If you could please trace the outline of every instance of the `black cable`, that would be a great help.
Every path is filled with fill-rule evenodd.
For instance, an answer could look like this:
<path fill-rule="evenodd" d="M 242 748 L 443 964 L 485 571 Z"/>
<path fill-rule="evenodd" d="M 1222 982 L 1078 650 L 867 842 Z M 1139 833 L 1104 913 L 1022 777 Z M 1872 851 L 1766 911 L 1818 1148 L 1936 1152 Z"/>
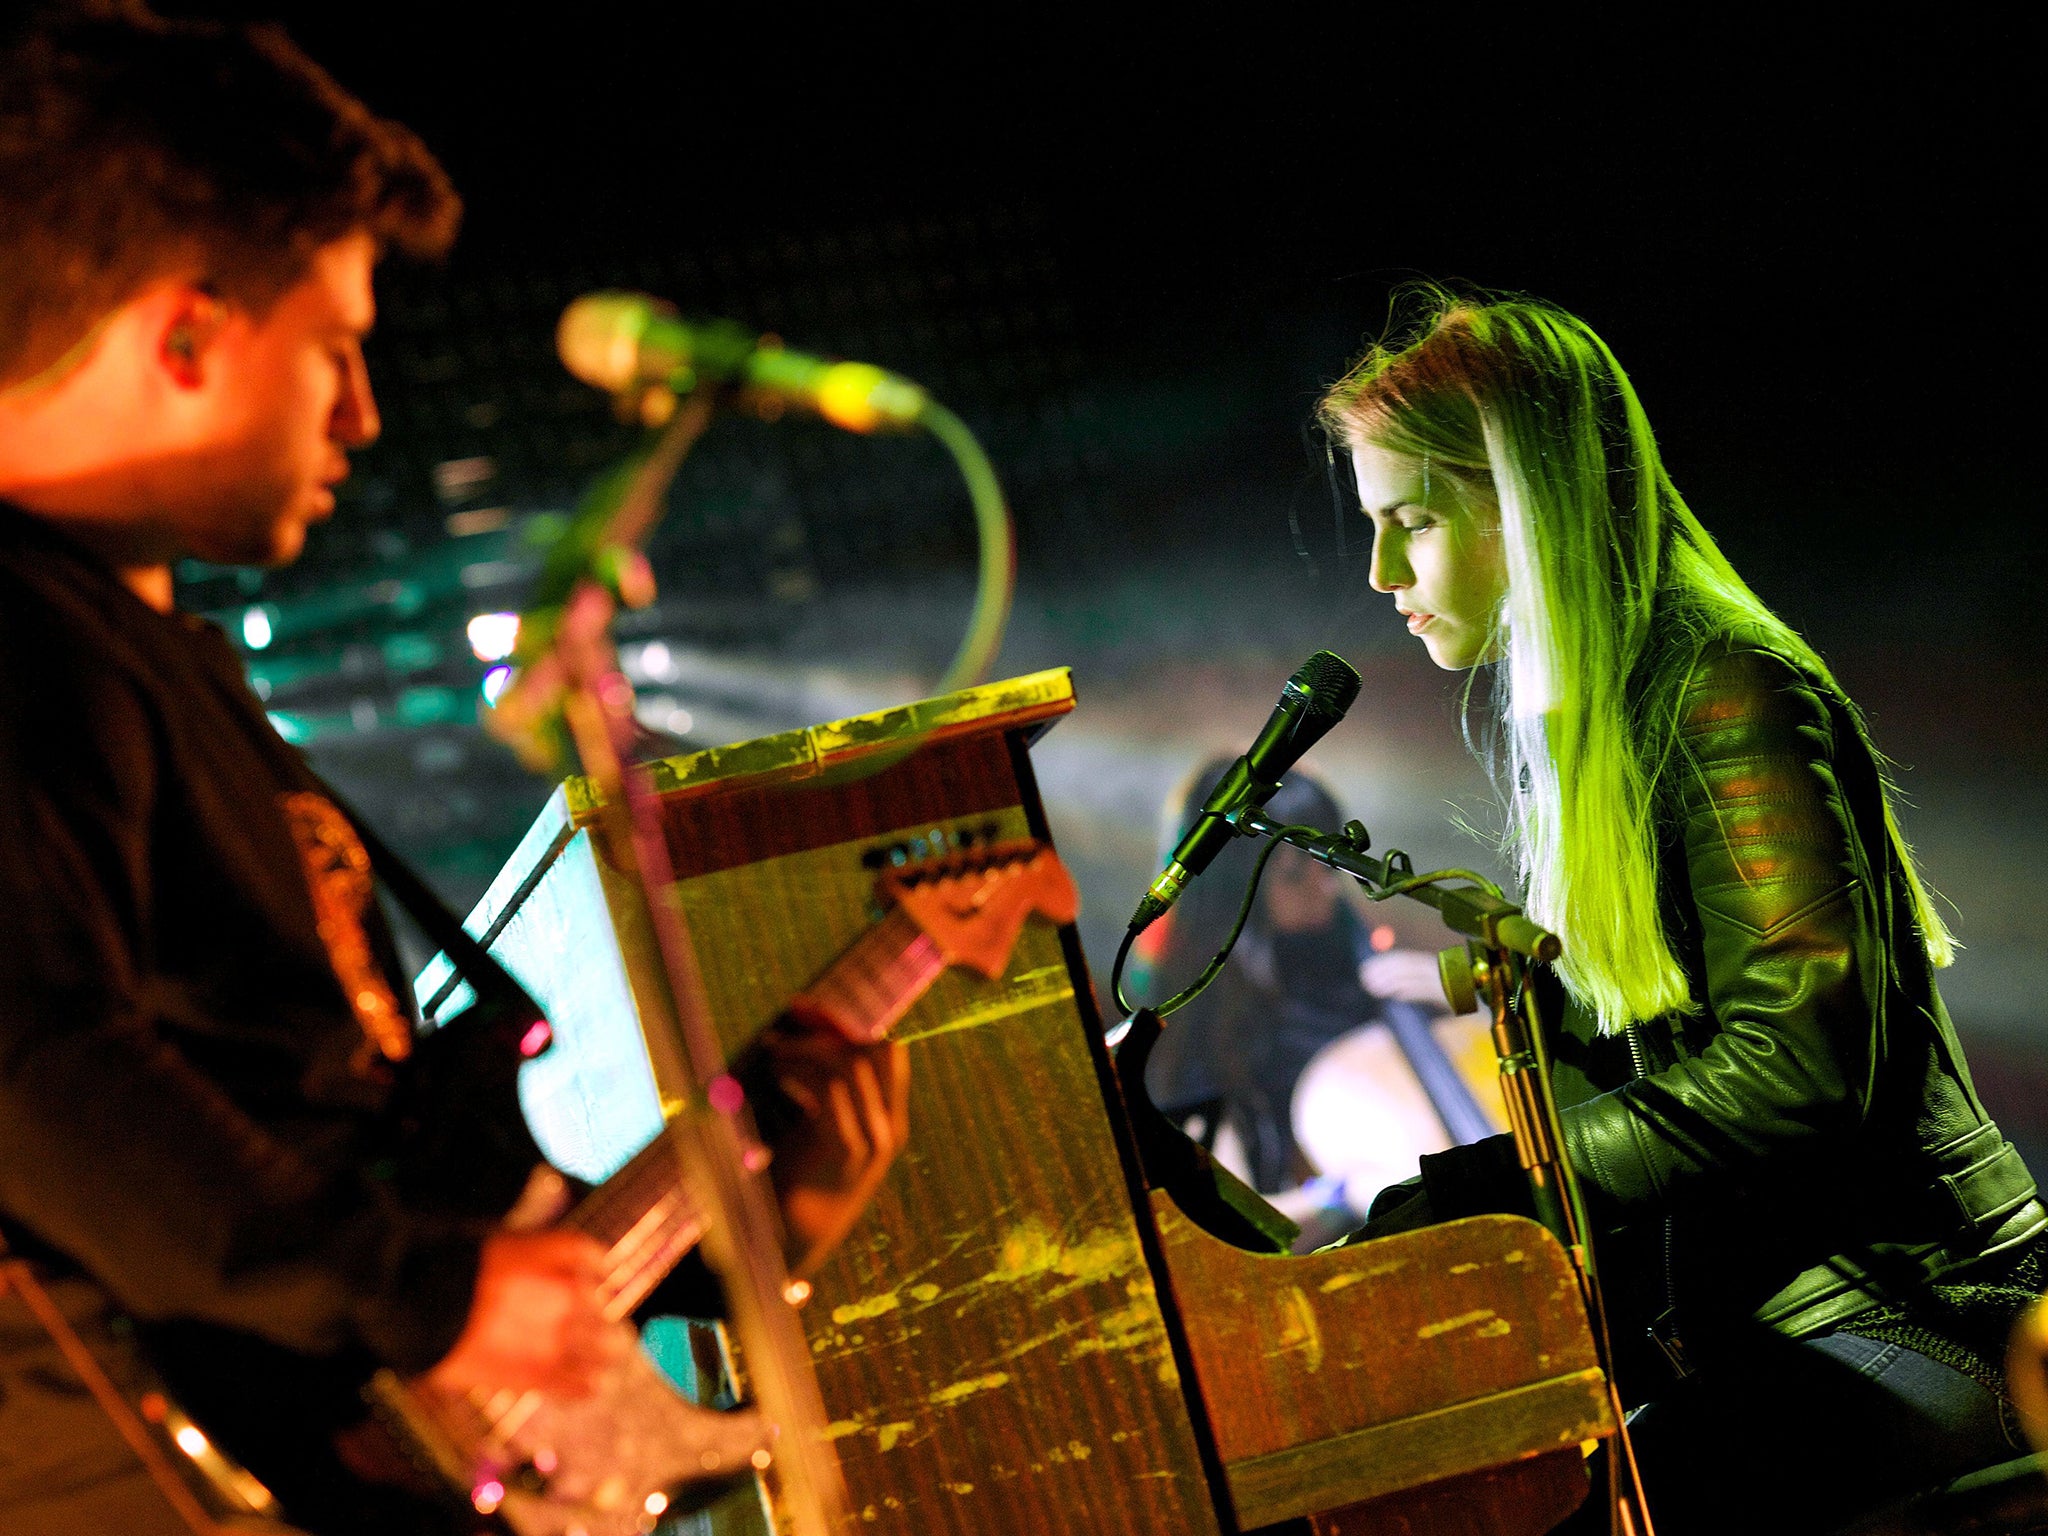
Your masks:
<path fill-rule="evenodd" d="M 1249 917 L 1266 864 L 1282 844 L 1280 834 L 1275 834 L 1260 852 L 1251 872 L 1235 921 L 1221 946 L 1194 982 L 1159 1005 L 1153 1011 L 1162 1019 L 1184 1006 L 1212 983 L 1227 961 Z M 1150 921 L 1129 928 L 1119 948 L 1112 970 L 1112 997 L 1125 1018 L 1135 1011 L 1122 992 L 1122 978 L 1128 957 L 1137 936 L 1150 926 Z M 1316 828 L 1304 825 L 1281 828 L 1280 833 L 1293 831 L 1316 832 Z"/>
<path fill-rule="evenodd" d="M 1132 924 L 1128 929 L 1120 945 L 1114 961 L 1111 976 L 1112 996 L 1120 1015 L 1127 1019 L 1135 1010 L 1123 996 L 1122 987 L 1123 973 L 1131 950 L 1136 939 L 1151 923 Z"/>

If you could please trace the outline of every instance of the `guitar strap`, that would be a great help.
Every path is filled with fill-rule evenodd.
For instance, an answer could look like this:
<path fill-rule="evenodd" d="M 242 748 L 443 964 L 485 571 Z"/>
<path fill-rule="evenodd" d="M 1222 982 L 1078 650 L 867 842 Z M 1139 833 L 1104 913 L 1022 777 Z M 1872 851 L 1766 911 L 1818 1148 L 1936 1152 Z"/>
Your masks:
<path fill-rule="evenodd" d="M 54 1344 L 182 1524 L 196 1536 L 232 1536 L 231 1532 L 208 1513 L 155 1435 L 42 1284 L 27 1259 L 13 1253 L 0 1232 L 0 1294 L 11 1289 Z M 353 810 L 336 798 L 336 806 L 352 822 L 380 880 L 430 940 L 439 945 L 476 993 L 480 1004 L 495 1003 L 536 1019 L 545 1016 L 526 990 L 463 929 L 460 922 L 415 872 L 384 845 Z M 281 1524 L 264 1527 L 282 1533 L 292 1529 Z M 243 1530 L 256 1528 L 244 1521 Z"/>
<path fill-rule="evenodd" d="M 385 845 L 362 815 L 311 767 L 301 752 L 289 746 L 269 726 L 260 726 L 251 734 L 251 745 L 273 761 L 286 781 L 296 779 L 326 799 L 346 820 L 369 859 L 373 873 L 429 940 L 438 946 L 476 994 L 479 1005 L 495 1005 L 535 1021 L 546 1016 L 524 988 L 468 934 L 455 914 L 439 899 L 416 872 Z M 205 668 L 206 682 L 239 714 L 261 707 L 242 683 L 232 681 L 217 668 Z"/>

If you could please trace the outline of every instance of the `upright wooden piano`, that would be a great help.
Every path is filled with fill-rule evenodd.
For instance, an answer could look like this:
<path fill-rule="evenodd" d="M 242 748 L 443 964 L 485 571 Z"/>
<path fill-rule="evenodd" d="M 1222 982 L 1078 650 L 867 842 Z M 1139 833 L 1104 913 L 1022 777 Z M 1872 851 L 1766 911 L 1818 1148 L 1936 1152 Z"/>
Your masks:
<path fill-rule="evenodd" d="M 1612 1432 L 1604 1385 L 1568 1259 L 1547 1230 L 1517 1217 L 1481 1217 L 1314 1256 L 1288 1257 L 1258 1235 L 1280 1221 L 1189 1147 L 1173 1148 L 1119 1083 L 1075 932 L 1033 922 L 998 981 L 950 970 L 900 1026 L 913 1060 L 912 1142 L 861 1223 L 818 1279 L 804 1319 L 858 1531 L 901 1536 L 1190 1536 L 1269 1529 L 1323 1533 L 1545 1531 L 1585 1496 L 1582 1443 Z M 985 842 L 1050 836 L 1032 775 L 1029 744 L 1075 704 L 1069 675 L 1059 669 L 662 763 L 656 771 L 681 903 L 727 1048 L 748 1040 L 873 921 L 877 870 Z M 592 789 L 574 778 L 562 785 L 467 923 L 550 1010 L 558 1045 L 526 1069 L 521 1095 L 540 1144 L 563 1169 L 594 1181 L 623 1164 L 688 1096 L 677 1044 L 643 1031 L 639 1009 L 654 951 L 632 899 L 588 832 Z M 459 986 L 438 959 L 417 983 L 428 1014 L 453 1013 Z"/>

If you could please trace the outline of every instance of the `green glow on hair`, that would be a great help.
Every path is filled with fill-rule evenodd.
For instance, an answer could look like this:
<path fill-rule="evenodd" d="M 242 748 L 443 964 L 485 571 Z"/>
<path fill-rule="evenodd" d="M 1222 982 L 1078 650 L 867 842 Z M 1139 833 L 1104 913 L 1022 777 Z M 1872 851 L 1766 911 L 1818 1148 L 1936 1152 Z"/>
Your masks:
<path fill-rule="evenodd" d="M 1813 648 L 1771 612 L 1738 575 L 1671 483 L 1637 394 L 1609 348 L 1585 323 L 1558 308 L 1528 299 L 1470 300 L 1430 289 L 1426 316 L 1398 343 L 1377 345 L 1324 396 L 1319 417 L 1335 439 L 1417 458 L 1498 501 L 1508 583 L 1495 647 L 1504 674 L 1495 687 L 1500 747 L 1491 764 L 1504 805 L 1503 851 L 1520 869 L 1530 913 L 1564 938 L 1561 979 L 1606 1029 L 1698 1006 L 1664 933 L 1658 902 L 1657 808 L 1673 797 L 1680 699 L 1705 643 L 1730 636 L 1780 655 L 1837 697 L 1868 746 L 1865 725 Z M 1928 897 L 1892 814 L 1892 786 L 1884 782 L 1884 812 L 1930 961 L 1949 965 L 1955 944 Z"/>

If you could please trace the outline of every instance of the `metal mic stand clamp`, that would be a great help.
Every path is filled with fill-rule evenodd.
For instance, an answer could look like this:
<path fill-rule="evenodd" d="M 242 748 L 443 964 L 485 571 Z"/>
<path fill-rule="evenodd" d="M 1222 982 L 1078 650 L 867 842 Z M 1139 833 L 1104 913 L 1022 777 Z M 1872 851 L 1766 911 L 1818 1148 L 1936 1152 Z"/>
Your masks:
<path fill-rule="evenodd" d="M 1582 1270 L 1590 1267 L 1574 1177 L 1563 1149 L 1546 1051 L 1526 1011 L 1535 1005 L 1519 955 L 1479 939 L 1442 950 L 1438 965 L 1447 1001 L 1455 1013 L 1488 1012 L 1504 1105 L 1520 1164 L 1528 1179 L 1537 1219 L 1560 1239 Z"/>

